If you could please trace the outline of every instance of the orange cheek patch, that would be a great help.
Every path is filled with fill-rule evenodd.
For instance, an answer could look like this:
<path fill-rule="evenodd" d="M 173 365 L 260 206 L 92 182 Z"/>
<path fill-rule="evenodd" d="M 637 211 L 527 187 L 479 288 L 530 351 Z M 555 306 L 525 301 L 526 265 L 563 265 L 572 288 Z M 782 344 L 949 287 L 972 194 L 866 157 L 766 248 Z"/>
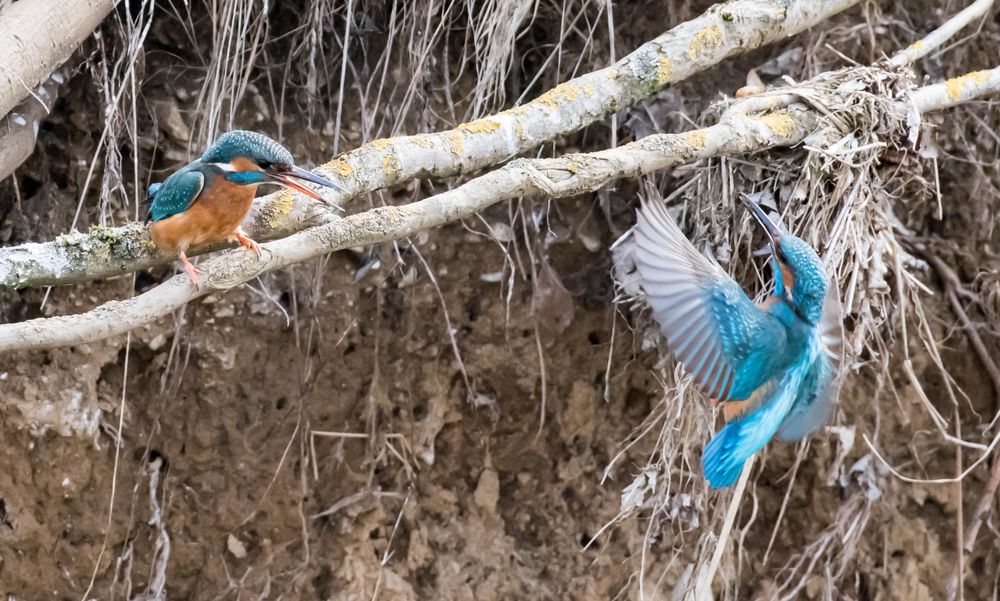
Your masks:
<path fill-rule="evenodd" d="M 790 291 L 794 288 L 795 280 L 794 274 L 790 268 L 783 262 L 779 261 L 778 264 L 780 269 L 783 285 L 786 290 Z"/>
<path fill-rule="evenodd" d="M 237 157 L 231 161 L 231 165 L 235 168 L 236 171 L 261 171 L 261 169 L 252 161 L 244 157 Z"/>

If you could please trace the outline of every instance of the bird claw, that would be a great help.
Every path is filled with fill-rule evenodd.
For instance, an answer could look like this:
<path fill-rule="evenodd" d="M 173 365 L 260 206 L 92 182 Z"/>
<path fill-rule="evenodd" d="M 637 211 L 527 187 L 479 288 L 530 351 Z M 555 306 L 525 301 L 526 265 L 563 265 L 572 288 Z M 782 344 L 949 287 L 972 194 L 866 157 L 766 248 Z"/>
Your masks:
<path fill-rule="evenodd" d="M 190 278 L 191 283 L 197 286 L 199 282 L 199 274 L 202 272 L 194 266 L 188 259 L 185 253 L 182 250 L 179 254 L 179 258 L 182 264 L 184 270 Z"/>
<path fill-rule="evenodd" d="M 234 238 L 244 247 L 253 252 L 258 259 L 260 259 L 262 254 L 262 250 L 259 244 L 244 234 L 243 232 L 238 231 L 234 234 Z"/>

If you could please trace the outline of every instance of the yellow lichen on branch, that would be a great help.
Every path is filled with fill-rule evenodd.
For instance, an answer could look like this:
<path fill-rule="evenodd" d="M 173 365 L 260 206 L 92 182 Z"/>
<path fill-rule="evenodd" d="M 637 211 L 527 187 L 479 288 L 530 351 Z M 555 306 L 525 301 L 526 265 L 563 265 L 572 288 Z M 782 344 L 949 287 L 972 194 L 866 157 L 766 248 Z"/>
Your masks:
<path fill-rule="evenodd" d="M 779 112 L 770 113 L 759 118 L 759 121 L 768 127 L 771 131 L 780 136 L 785 137 L 789 135 L 794 130 L 795 124 L 794 120 L 787 113 Z"/>
<path fill-rule="evenodd" d="M 991 75 L 990 71 L 977 71 L 962 76 L 950 79 L 945 82 L 948 98 L 954 101 L 960 99 L 963 91 L 966 86 L 976 86 L 984 84 L 988 81 Z"/>
<path fill-rule="evenodd" d="M 447 142 L 452 153 L 457 156 L 461 156 L 464 151 L 464 135 L 459 131 L 455 130 L 451 130 L 440 134 Z"/>
<path fill-rule="evenodd" d="M 495 131 L 501 127 L 500 123 L 491 119 L 481 119 L 460 125 L 458 128 L 471 133 L 487 133 Z"/>
<path fill-rule="evenodd" d="M 283 188 L 272 202 L 268 203 L 265 210 L 265 222 L 268 227 L 276 229 L 280 226 L 290 213 L 294 205 L 294 198 L 292 193 L 288 188 Z"/>
<path fill-rule="evenodd" d="M 580 96 L 580 90 L 571 84 L 565 83 L 559 85 L 535 99 L 532 103 L 539 103 L 551 109 L 558 109 L 562 102 L 573 102 Z"/>
<path fill-rule="evenodd" d="M 723 40 L 723 33 L 721 29 L 718 25 L 713 23 L 697 32 L 693 38 L 689 47 L 688 52 L 689 58 L 693 60 L 697 59 L 699 55 L 703 54 L 706 50 L 719 48 L 722 44 Z"/>
<path fill-rule="evenodd" d="M 322 165 L 321 168 L 332 171 L 340 176 L 345 177 L 352 175 L 354 173 L 354 169 L 345 159 L 338 157 Z"/>
<path fill-rule="evenodd" d="M 387 153 L 383 160 L 383 168 L 386 174 L 393 175 L 402 170 L 400 158 L 393 153 Z"/>
<path fill-rule="evenodd" d="M 409 137 L 409 141 L 415 145 L 421 148 L 431 148 L 433 145 L 429 134 L 420 134 Z"/>
<path fill-rule="evenodd" d="M 684 143 L 691 147 L 692 149 L 697 150 L 705 147 L 706 141 L 706 135 L 704 130 L 693 130 L 683 134 Z"/>
<path fill-rule="evenodd" d="M 673 63 L 669 58 L 663 57 L 659 59 L 657 74 L 657 80 L 662 84 L 670 81 L 673 73 Z"/>

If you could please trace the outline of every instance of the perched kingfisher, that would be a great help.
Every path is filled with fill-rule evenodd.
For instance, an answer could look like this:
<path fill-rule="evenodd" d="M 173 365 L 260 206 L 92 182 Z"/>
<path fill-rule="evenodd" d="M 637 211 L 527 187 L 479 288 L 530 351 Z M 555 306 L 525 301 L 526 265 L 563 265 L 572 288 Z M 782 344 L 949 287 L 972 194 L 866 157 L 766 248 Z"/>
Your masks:
<path fill-rule="evenodd" d="M 779 229 L 756 203 L 744 194 L 742 198 L 769 241 L 775 289 L 761 304 L 754 304 L 736 282 L 713 259 L 701 254 L 680 230 L 661 203 L 644 203 L 637 216 L 634 257 L 642 287 L 670 349 L 701 391 L 722 407 L 726 425 L 714 436 L 703 452 L 703 472 L 713 488 L 731 486 L 739 477 L 745 462 L 777 433 L 779 440 L 797 440 L 818 429 L 831 415 L 839 388 L 839 369 L 843 336 L 842 313 L 835 285 L 831 285 L 819 256 L 805 241 Z"/>
<path fill-rule="evenodd" d="M 291 153 L 278 143 L 265 135 L 249 131 L 235 130 L 226 133 L 199 158 L 169 176 L 164 182 L 152 184 L 149 188 L 147 200 L 151 204 L 146 220 L 152 221 L 151 236 L 155 244 L 162 249 L 176 252 L 192 282 L 197 284 L 199 271 L 191 264 L 186 255 L 188 248 L 208 243 L 223 241 L 237 242 L 260 257 L 260 246 L 247 236 L 240 226 L 251 207 L 258 185 L 269 183 L 287 186 L 317 200 L 324 200 L 317 193 L 301 185 L 297 180 L 303 180 L 330 188 L 342 189 L 334 183 L 318 175 L 295 166 Z"/>

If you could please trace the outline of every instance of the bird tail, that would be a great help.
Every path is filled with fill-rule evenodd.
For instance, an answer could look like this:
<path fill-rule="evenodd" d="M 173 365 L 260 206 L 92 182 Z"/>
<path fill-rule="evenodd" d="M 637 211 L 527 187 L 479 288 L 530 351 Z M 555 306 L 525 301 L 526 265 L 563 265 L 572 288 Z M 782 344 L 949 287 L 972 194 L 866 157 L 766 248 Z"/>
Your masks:
<path fill-rule="evenodd" d="M 789 391 L 789 386 L 780 386 L 776 394 L 755 410 L 728 423 L 707 445 L 703 454 L 702 463 L 704 474 L 713 488 L 723 488 L 733 485 L 739 477 L 746 460 L 765 445 L 773 436 L 791 407 L 795 397 L 794 391 Z"/>

